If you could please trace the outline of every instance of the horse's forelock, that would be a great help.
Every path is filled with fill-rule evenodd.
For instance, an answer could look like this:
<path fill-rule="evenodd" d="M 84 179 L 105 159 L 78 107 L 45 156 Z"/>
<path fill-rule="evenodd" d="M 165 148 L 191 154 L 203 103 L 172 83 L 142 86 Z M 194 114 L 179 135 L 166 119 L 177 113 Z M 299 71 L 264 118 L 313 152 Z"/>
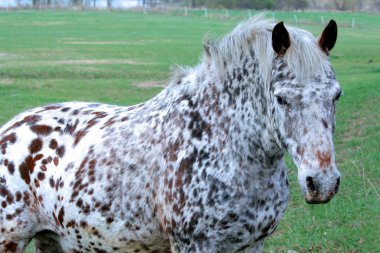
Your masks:
<path fill-rule="evenodd" d="M 312 34 L 304 30 L 291 27 L 288 28 L 291 38 L 291 45 L 288 50 L 287 54 L 284 56 L 287 63 L 289 67 L 295 74 L 297 78 L 301 81 L 307 81 L 312 78 L 316 76 L 322 75 L 327 72 L 331 69 L 327 56 L 320 48 L 316 39 Z"/>
<path fill-rule="evenodd" d="M 213 42 L 208 39 L 204 45 L 206 53 L 205 55 L 206 59 L 211 57 L 222 77 L 226 73 L 225 69 L 227 65 L 238 66 L 241 62 L 240 55 L 249 53 L 252 50 L 259 60 L 260 71 L 264 81 L 266 83 L 270 80 L 271 72 L 273 65 L 275 54 L 271 46 L 272 40 L 272 31 L 275 24 L 274 22 L 264 19 L 262 14 L 239 24 L 231 33 L 220 39 Z M 286 26 L 291 38 L 291 43 L 285 55 L 283 56 L 289 67 L 299 80 L 305 83 L 310 79 L 316 76 L 322 75 L 331 68 L 326 55 L 321 50 L 312 34 L 304 30 Z"/>

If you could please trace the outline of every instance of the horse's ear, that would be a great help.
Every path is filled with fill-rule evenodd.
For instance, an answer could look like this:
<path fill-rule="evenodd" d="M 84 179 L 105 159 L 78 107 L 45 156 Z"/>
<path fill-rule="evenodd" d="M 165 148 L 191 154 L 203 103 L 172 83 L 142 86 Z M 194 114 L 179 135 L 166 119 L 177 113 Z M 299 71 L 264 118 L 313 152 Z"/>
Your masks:
<path fill-rule="evenodd" d="M 290 45 L 290 39 L 289 34 L 284 25 L 283 22 L 278 22 L 273 29 L 272 34 L 272 46 L 274 50 L 279 56 L 283 56 L 286 52 Z"/>
<path fill-rule="evenodd" d="M 337 37 L 337 25 L 335 21 L 334 20 L 330 20 L 330 21 L 323 31 L 319 38 L 318 43 L 321 49 L 327 53 L 334 47 Z"/>

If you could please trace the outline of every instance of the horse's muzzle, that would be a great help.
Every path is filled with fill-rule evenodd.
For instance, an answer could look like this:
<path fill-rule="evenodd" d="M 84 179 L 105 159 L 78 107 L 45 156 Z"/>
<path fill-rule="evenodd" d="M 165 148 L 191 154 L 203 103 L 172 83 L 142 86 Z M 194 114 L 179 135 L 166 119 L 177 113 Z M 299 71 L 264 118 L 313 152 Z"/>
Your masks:
<path fill-rule="evenodd" d="M 308 177 L 306 178 L 307 188 L 307 193 L 305 197 L 305 201 L 309 204 L 324 204 L 329 202 L 335 195 L 338 192 L 340 183 L 340 177 L 337 178 L 336 183 L 333 189 L 334 190 L 329 191 L 326 195 L 324 195 L 320 193 L 318 185 L 314 182 L 312 177 Z"/>

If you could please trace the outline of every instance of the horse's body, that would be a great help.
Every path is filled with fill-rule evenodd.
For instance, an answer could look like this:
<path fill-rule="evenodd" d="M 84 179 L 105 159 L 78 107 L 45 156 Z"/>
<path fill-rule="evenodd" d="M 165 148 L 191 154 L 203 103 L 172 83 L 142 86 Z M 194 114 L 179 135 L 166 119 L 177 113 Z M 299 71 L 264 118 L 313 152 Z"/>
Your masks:
<path fill-rule="evenodd" d="M 243 25 L 216 46 L 206 45 L 206 54 L 202 62 L 194 69 L 178 72 L 167 87 L 158 95 L 145 103 L 130 107 L 123 107 L 75 102 L 45 106 L 21 114 L 2 127 L 0 143 L 2 153 L 0 157 L 0 252 L 21 252 L 32 238 L 36 238 L 36 252 L 259 252 L 263 244 L 263 239 L 274 230 L 286 207 L 289 193 L 286 169 L 283 159 L 285 149 L 289 150 L 300 171 L 300 185 L 308 202 L 326 202 L 336 193 L 339 174 L 335 167 L 331 137 L 334 124 L 334 115 L 302 104 L 302 95 L 311 96 L 326 104 L 328 99 L 332 100 L 339 89 L 324 53 L 317 44 L 306 47 L 314 53 L 320 51 L 320 55 L 311 57 L 311 65 L 319 60 L 320 66 L 304 66 L 306 70 L 300 72 L 315 83 L 319 80 L 315 87 L 298 86 L 295 95 L 300 95 L 297 108 L 304 111 L 298 114 L 288 107 L 281 111 L 288 103 L 278 99 L 279 86 L 289 89 L 293 87 L 298 75 L 284 51 L 293 47 L 277 47 L 276 36 L 271 36 L 274 25 L 255 18 L 244 31 Z M 319 142 L 312 142 L 312 148 L 291 129 L 296 123 L 288 124 L 291 119 L 301 121 L 296 115 L 309 119 L 302 127 L 303 135 L 317 134 Z M 304 41 L 294 42 L 295 46 L 311 42 L 311 36 L 303 30 Z M 273 53 L 263 46 L 273 38 Z M 304 113 L 309 110 L 313 112 L 314 121 Z M 281 100 L 287 94 L 281 89 Z M 320 128 L 312 128 L 315 120 Z M 309 166 L 314 169 L 309 173 L 305 166 Z M 297 33 L 293 30 L 291 43 Z M 280 114 L 286 119 L 276 119 Z"/>

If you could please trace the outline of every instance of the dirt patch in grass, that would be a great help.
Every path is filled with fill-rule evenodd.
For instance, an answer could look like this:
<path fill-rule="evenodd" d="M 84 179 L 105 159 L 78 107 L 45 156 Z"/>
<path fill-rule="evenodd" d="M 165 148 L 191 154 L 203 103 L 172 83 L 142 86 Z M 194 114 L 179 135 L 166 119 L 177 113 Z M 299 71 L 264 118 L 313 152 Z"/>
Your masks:
<path fill-rule="evenodd" d="M 9 85 L 13 83 L 13 81 L 9 78 L 2 78 L 4 79 L 0 79 L 0 84 L 3 85 Z"/>
<path fill-rule="evenodd" d="M 141 41 L 136 41 L 132 42 L 128 41 L 65 41 L 67 42 L 62 42 L 63 44 L 78 45 L 144 45 L 148 43 Z"/>
<path fill-rule="evenodd" d="M 5 59 L 16 58 L 17 56 L 18 55 L 4 52 L 0 52 L 0 60 L 3 59 Z"/>
<path fill-rule="evenodd" d="M 143 82 L 134 84 L 136 86 L 142 88 L 160 87 L 165 87 L 166 85 L 165 81 L 145 81 L 147 82 Z"/>
<path fill-rule="evenodd" d="M 51 26 L 62 25 L 66 25 L 69 23 L 62 21 L 57 21 L 45 22 L 35 21 L 37 22 L 32 22 L 31 25 L 36 26 Z"/>
<path fill-rule="evenodd" d="M 61 41 L 62 44 L 77 45 L 144 45 L 162 43 L 171 43 L 174 41 L 170 40 L 144 40 L 124 41 L 76 41 L 75 38 L 66 38 L 65 41 Z"/>
<path fill-rule="evenodd" d="M 61 65 L 87 65 L 101 65 L 120 64 L 139 65 L 145 65 L 149 63 L 144 63 L 132 60 L 126 59 L 119 59 L 105 60 L 107 59 L 102 60 L 84 59 L 82 60 L 66 60 L 54 61 L 48 62 L 48 64 Z"/>
<path fill-rule="evenodd" d="M 46 61 L 25 61 L 9 62 L 5 65 L 10 66 L 49 66 L 70 65 L 118 65 L 122 64 L 135 65 L 150 65 L 154 63 L 143 62 L 127 59 L 74 59 L 72 60 L 68 60 Z"/>

